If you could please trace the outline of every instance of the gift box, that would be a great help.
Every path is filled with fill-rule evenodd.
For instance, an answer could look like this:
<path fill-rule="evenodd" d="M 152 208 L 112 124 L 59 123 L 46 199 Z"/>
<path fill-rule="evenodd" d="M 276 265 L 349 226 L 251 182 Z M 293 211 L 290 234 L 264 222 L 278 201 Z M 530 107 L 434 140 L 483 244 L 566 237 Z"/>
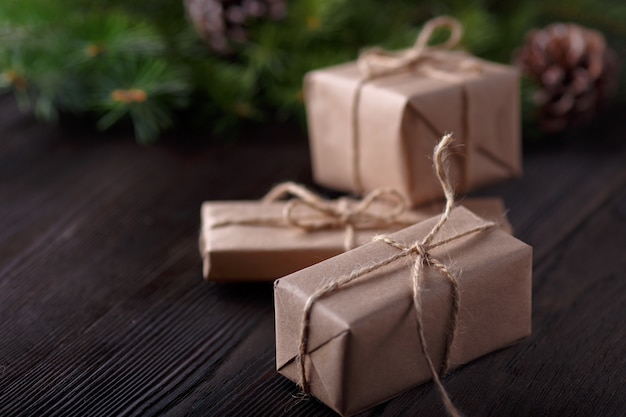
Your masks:
<path fill-rule="evenodd" d="M 407 195 L 415 206 L 443 197 L 441 190 L 431 171 L 430 151 L 445 132 L 453 131 L 458 142 L 452 157 L 451 173 L 455 189 L 461 194 L 500 181 L 521 175 L 521 154 L 519 74 L 513 67 L 486 61 L 462 53 L 426 47 L 427 40 L 422 39 L 420 48 L 393 54 L 376 51 L 364 54 L 358 61 L 310 72 L 305 76 L 304 87 L 314 181 L 324 186 L 358 194 L 383 186 L 393 187 Z M 421 34 L 428 36 L 433 30 L 432 26 Z"/>
<path fill-rule="evenodd" d="M 362 246 L 275 281 L 274 289 L 276 322 L 276 364 L 278 372 L 295 382 L 303 384 L 298 358 L 303 357 L 310 393 L 341 415 L 352 415 L 385 401 L 430 379 L 433 373 L 425 357 L 425 345 L 435 366 L 444 362 L 452 369 L 488 353 L 512 344 L 529 335 L 531 330 L 531 280 L 532 248 L 464 208 L 454 209 L 428 245 L 422 249 L 413 242 L 421 242 L 441 218 L 435 217 L 378 240 Z M 412 273 L 416 256 L 423 256 L 420 299 L 421 315 L 416 315 Z M 458 285 L 455 292 L 440 267 L 456 277 Z M 337 280 L 359 277 L 343 286 L 328 285 Z M 303 313 L 308 308 L 307 334 L 303 336 Z M 454 318 L 454 330 L 450 331 L 450 320 L 453 303 L 457 303 Z M 422 345 L 417 329 L 419 318 L 424 340 Z M 319 288 L 331 288 L 321 297 Z"/>
<path fill-rule="evenodd" d="M 203 203 L 201 210 L 201 228 L 199 242 L 200 253 L 203 261 L 203 275 L 206 280 L 224 282 L 247 281 L 271 281 L 341 253 L 353 246 L 359 246 L 370 241 L 375 234 L 393 232 L 426 219 L 441 211 L 444 203 L 435 203 L 420 208 L 405 211 L 391 222 L 367 225 L 363 228 L 355 227 L 352 245 L 346 245 L 347 227 L 339 223 L 315 230 L 304 230 L 287 222 L 284 215 L 289 201 L 218 201 Z M 502 200 L 498 198 L 472 198 L 464 200 L 463 204 L 489 219 L 499 223 L 504 230 L 511 231 L 511 227 L 506 217 Z M 395 209 L 384 201 L 374 201 L 366 212 L 381 216 Z M 295 216 L 319 216 L 323 219 L 328 214 L 318 213 L 309 209 L 301 210 L 295 209 Z M 358 200 L 342 199 L 324 203 L 336 207 L 343 203 L 350 207 L 358 205 Z"/>

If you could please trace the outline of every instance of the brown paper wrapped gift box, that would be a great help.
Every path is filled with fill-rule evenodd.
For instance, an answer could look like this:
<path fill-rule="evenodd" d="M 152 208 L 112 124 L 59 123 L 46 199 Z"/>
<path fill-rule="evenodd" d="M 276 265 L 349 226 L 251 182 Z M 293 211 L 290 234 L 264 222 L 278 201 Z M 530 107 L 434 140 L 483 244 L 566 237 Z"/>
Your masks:
<path fill-rule="evenodd" d="M 415 206 L 443 197 L 440 186 L 432 174 L 431 150 L 445 132 L 454 132 L 458 142 L 453 151 L 451 171 L 455 189 L 461 194 L 492 183 L 521 175 L 521 157 L 519 109 L 519 76 L 514 68 L 451 52 L 429 52 L 430 60 L 403 71 L 366 80 L 355 62 L 311 72 L 305 77 L 305 94 L 314 180 L 322 185 L 340 190 L 358 193 L 389 185 L 406 194 Z M 474 64 L 466 65 L 468 59 Z"/>
<path fill-rule="evenodd" d="M 286 224 L 269 226 L 244 224 L 233 224 L 223 227 L 214 227 L 214 225 L 229 220 L 257 218 L 282 219 L 285 202 L 264 203 L 257 201 L 227 201 L 225 202 L 206 202 L 202 205 L 201 214 L 202 224 L 199 241 L 200 251 L 203 261 L 203 275 L 209 281 L 270 281 L 322 261 L 345 251 L 344 243 L 345 229 L 330 229 L 307 232 L 290 227 Z M 397 231 L 409 224 L 419 222 L 441 212 L 444 203 L 435 203 L 427 206 L 411 210 L 401 215 L 402 224 L 394 225 L 386 229 L 370 230 L 357 230 L 355 234 L 356 246 L 369 242 L 375 234 Z M 511 231 L 511 227 L 506 218 L 502 200 L 498 198 L 470 198 L 461 203 L 468 208 L 486 218 L 500 224 L 504 230 Z M 381 211 L 384 206 L 377 204 L 371 209 Z"/>
<path fill-rule="evenodd" d="M 413 306 L 410 259 L 402 259 L 377 270 L 316 302 L 311 311 L 306 362 L 311 393 L 341 415 L 352 415 L 389 399 L 430 379 L 431 373 L 421 352 L 416 327 L 416 318 Z M 460 306 L 457 331 L 450 351 L 450 363 L 453 368 L 493 351 L 511 344 L 530 334 L 531 326 L 531 280 L 532 248 L 497 228 L 492 227 L 457 239 L 430 250 L 432 256 L 447 264 L 449 269 L 458 276 L 460 287 Z M 303 310 L 308 298 L 321 286 L 360 267 L 390 256 L 398 250 L 382 242 L 373 242 L 275 281 L 276 340 L 276 365 L 280 373 L 298 383 L 300 378 L 296 363 L 301 335 Z M 423 327 L 431 357 L 436 364 L 441 363 L 445 342 L 445 333 L 451 310 L 451 291 L 447 281 L 434 270 L 426 268 L 422 293 Z M 479 218 L 463 207 L 457 207 L 434 241 L 443 241 L 485 224 L 485 220 Z M 433 218 L 396 233 L 390 237 L 408 245 L 420 240 L 431 230 L 438 218 Z"/>

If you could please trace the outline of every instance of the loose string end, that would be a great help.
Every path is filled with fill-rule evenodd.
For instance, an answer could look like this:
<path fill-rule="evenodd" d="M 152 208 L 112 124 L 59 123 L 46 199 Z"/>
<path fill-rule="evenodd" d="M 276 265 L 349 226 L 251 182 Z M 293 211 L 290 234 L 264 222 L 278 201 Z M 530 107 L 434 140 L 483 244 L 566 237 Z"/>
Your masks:
<path fill-rule="evenodd" d="M 295 403 L 298 404 L 302 402 L 307 401 L 311 399 L 311 395 L 303 392 L 301 390 L 296 393 L 291 395 L 296 401 Z"/>
<path fill-rule="evenodd" d="M 435 373 L 434 381 L 438 390 L 446 411 L 450 417 L 464 417 L 460 410 L 455 406 L 450 397 L 447 391 L 443 385 L 439 377 Z"/>
<path fill-rule="evenodd" d="M 443 190 L 446 201 L 446 206 L 438 222 L 429 233 L 421 242 L 422 245 L 427 246 L 430 244 L 434 236 L 438 233 L 440 229 L 447 221 L 455 204 L 455 192 L 449 177 L 448 164 L 448 152 L 450 145 L 454 139 L 452 133 L 446 133 L 436 145 L 433 152 L 433 161 L 435 174 Z"/>

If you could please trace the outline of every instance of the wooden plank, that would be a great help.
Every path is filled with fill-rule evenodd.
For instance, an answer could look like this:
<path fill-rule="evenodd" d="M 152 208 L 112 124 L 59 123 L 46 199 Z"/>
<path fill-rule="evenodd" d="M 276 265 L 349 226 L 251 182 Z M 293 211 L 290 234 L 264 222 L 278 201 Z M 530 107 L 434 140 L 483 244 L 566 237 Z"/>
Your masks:
<path fill-rule="evenodd" d="M 285 176 L 298 177 L 309 161 L 301 143 L 296 146 L 284 141 L 259 162 L 258 153 L 267 143 L 252 143 L 235 148 L 226 144 L 194 154 L 178 154 L 167 146 L 142 150 L 132 143 L 94 144 L 61 149 L 49 157 L 49 164 L 39 165 L 37 176 L 25 169 L 10 182 L 2 182 L 2 196 L 10 196 L 18 189 L 31 189 L 32 193 L 22 194 L 5 206 L 7 226 L 1 236 L 3 245 L 14 248 L 10 253 L 2 252 L 0 294 L 3 316 L 11 316 L 3 330 L 2 355 L 12 360 L 4 369 L 2 385 L 2 412 L 37 414 L 51 408 L 67 415 L 101 411 L 120 413 L 144 409 L 144 400 L 154 390 L 162 395 L 164 383 L 151 386 L 156 379 L 178 385 L 181 379 L 173 369 L 197 368 L 197 358 L 203 357 L 208 368 L 234 347 L 254 322 L 242 325 L 258 306 L 252 302 L 249 308 L 225 309 L 215 296 L 210 310 L 199 311 L 198 297 L 205 285 L 201 279 L 196 242 L 200 203 L 206 198 L 242 198 L 248 195 L 260 196 L 268 186 Z M 194 298 L 188 303 L 196 309 L 178 311 L 178 322 L 189 325 L 185 334 L 171 318 L 168 303 L 146 304 L 143 295 L 147 290 L 152 300 L 185 301 L 183 294 Z M 262 172 L 241 171 L 236 176 L 252 175 L 257 180 L 229 184 L 223 171 L 236 164 L 257 165 Z M 30 148 L 19 150 L 19 156 L 25 160 L 38 158 L 40 144 L 31 137 Z M 160 357 L 154 346 L 173 346 L 184 335 L 189 343 Z M 129 299 L 139 302 L 127 314 L 144 319 L 133 319 L 131 328 L 126 315 L 118 312 L 120 305 L 128 309 Z M 214 314 L 203 329 L 194 325 L 203 314 Z M 180 274 L 191 278 L 183 292 L 176 284 Z M 214 330 L 223 326 L 229 328 L 241 337 L 224 337 L 226 333 Z M 276 160 L 292 159 L 294 168 L 283 167 Z M 160 289 L 173 287 L 177 295 L 167 296 Z M 262 309 L 271 312 L 271 296 Z M 16 153 L 3 153 L 4 161 L 13 158 Z M 166 272 L 174 265 L 179 269 L 176 274 Z M 153 364 L 163 371 L 156 373 L 148 366 Z M 198 353 L 188 358 L 187 349 Z M 33 220 L 32 214 L 36 209 L 39 215 Z M 173 327 L 179 332 L 169 335 Z M 123 363 L 137 364 L 126 368 Z M 23 303 L 27 293 L 30 301 Z"/>

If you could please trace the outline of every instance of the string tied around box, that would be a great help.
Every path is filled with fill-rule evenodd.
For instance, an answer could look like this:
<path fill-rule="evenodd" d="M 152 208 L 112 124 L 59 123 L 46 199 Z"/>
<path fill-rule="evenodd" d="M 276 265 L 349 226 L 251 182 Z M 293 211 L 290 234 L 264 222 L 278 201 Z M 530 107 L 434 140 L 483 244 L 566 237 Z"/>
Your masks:
<path fill-rule="evenodd" d="M 255 216 L 238 219 L 228 219 L 214 223 L 210 226 L 214 228 L 232 225 L 250 225 L 280 227 L 290 227 L 307 232 L 332 229 L 345 229 L 344 249 L 349 250 L 356 247 L 356 241 L 355 230 L 362 230 L 382 229 L 394 225 L 407 226 L 415 223 L 411 218 L 401 218 L 409 206 L 407 198 L 400 192 L 392 188 L 377 188 L 359 200 L 355 200 L 343 197 L 336 200 L 326 199 L 302 185 L 292 182 L 284 182 L 273 187 L 262 199 L 262 203 L 268 204 L 276 202 L 287 197 L 291 197 L 284 206 L 281 216 L 269 217 Z"/>
<path fill-rule="evenodd" d="M 431 250 L 466 236 L 492 228 L 497 224 L 488 222 L 448 238 L 433 243 L 433 240 L 448 220 L 455 204 L 454 190 L 450 182 L 447 166 L 448 149 L 453 139 L 451 134 L 446 134 L 436 146 L 433 155 L 435 173 L 444 191 L 446 198 L 445 208 L 438 221 L 424 238 L 410 245 L 395 240 L 388 236 L 378 236 L 372 239 L 398 249 L 394 254 L 371 264 L 354 270 L 348 274 L 333 280 L 315 291 L 306 301 L 302 318 L 298 354 L 296 360 L 300 380 L 299 384 L 304 394 L 310 394 L 310 383 L 306 368 L 305 360 L 308 353 L 308 343 L 310 331 L 310 320 L 313 307 L 318 300 L 341 290 L 349 283 L 358 280 L 383 267 L 409 257 L 415 257 L 411 267 L 412 301 L 414 307 L 418 334 L 421 349 L 446 410 L 451 417 L 458 417 L 462 415 L 452 402 L 448 393 L 441 381 L 440 375 L 444 376 L 449 367 L 450 353 L 457 330 L 461 295 L 457 277 L 440 261 L 431 255 Z M 452 302 L 452 310 L 446 331 L 445 349 L 440 369 L 437 370 L 431 358 L 423 328 L 423 318 L 422 293 L 425 268 L 430 268 L 439 272 L 448 282 L 450 286 Z"/>
<path fill-rule="evenodd" d="M 453 50 L 460 42 L 463 32 L 463 27 L 459 21 L 449 16 L 438 16 L 425 23 L 412 48 L 399 51 L 388 51 L 378 47 L 369 48 L 362 51 L 357 61 L 357 66 L 363 77 L 357 83 L 352 102 L 351 119 L 351 164 L 353 186 L 357 193 L 362 193 L 364 188 L 363 181 L 359 165 L 360 149 L 359 109 L 363 87 L 369 82 L 377 78 L 391 75 L 408 70 L 416 70 L 422 75 L 458 84 L 462 80 L 455 72 L 476 72 L 482 69 L 480 62 L 469 55 L 463 54 L 452 55 L 444 52 Z M 448 28 L 451 33 L 445 42 L 433 45 L 428 44 L 436 30 Z M 438 137 L 442 137 L 442 132 L 435 132 Z"/>

